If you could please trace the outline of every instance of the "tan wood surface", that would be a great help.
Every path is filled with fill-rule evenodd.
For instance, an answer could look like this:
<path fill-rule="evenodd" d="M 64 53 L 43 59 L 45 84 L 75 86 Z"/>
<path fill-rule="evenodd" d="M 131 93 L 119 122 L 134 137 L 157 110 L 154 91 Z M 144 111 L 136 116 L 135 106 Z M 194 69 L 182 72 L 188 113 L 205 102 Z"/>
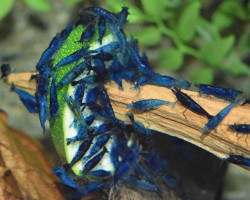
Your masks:
<path fill-rule="evenodd" d="M 247 157 L 250 157 L 250 137 L 247 135 L 239 134 L 228 129 L 228 124 L 241 123 L 245 123 L 250 124 L 250 108 L 249 104 L 242 106 L 239 105 L 233 108 L 227 116 L 223 120 L 216 129 L 205 135 L 201 131 L 202 129 L 208 121 L 208 119 L 193 112 L 187 109 L 177 102 L 173 107 L 169 105 L 163 105 L 157 108 L 144 113 L 134 112 L 126 107 L 129 103 L 144 99 L 158 99 L 175 102 L 176 100 L 175 96 L 170 89 L 163 87 L 148 85 L 142 87 L 138 90 L 132 89 L 133 85 L 124 81 L 123 82 L 123 86 L 124 90 L 119 90 L 117 85 L 113 82 L 108 83 L 104 86 L 107 88 L 110 99 L 117 118 L 126 122 L 130 123 L 126 113 L 133 112 L 136 120 L 142 122 L 147 128 L 158 131 L 164 134 L 172 135 L 194 144 L 222 158 L 228 157 L 229 153 L 241 154 Z M 213 97 L 209 97 L 205 95 L 200 96 L 198 92 L 185 90 L 181 90 L 189 95 L 207 111 L 210 115 L 216 115 L 221 110 L 230 103 Z M 16 74 L 11 74 L 4 80 L 9 84 L 14 83 L 18 87 L 34 94 L 36 85 L 34 80 L 30 81 L 31 73 L 18 73 Z M 185 117 L 183 113 L 185 110 Z"/>

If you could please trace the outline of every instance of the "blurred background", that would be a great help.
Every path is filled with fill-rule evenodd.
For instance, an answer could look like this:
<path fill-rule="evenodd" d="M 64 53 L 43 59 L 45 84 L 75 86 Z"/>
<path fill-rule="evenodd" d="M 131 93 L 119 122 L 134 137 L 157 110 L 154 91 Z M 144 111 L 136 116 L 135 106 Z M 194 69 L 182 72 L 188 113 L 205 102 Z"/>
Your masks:
<path fill-rule="evenodd" d="M 49 43 L 56 33 L 65 28 L 68 23 L 76 17 L 80 9 L 89 6 L 97 6 L 105 8 L 115 13 L 120 11 L 122 6 L 129 7 L 128 23 L 125 30 L 128 38 L 134 37 L 139 40 L 140 49 L 141 53 L 145 51 L 154 70 L 162 74 L 166 74 L 178 78 L 184 78 L 194 83 L 211 84 L 215 86 L 228 87 L 243 91 L 245 97 L 250 97 L 250 0 L 244 0 L 87 0 L 4 0 L 0 0 L 0 64 L 9 63 L 13 72 L 24 72 L 35 71 L 35 67 L 43 51 L 47 48 Z M 0 108 L 8 113 L 10 125 L 31 135 L 46 143 L 49 142 L 47 134 L 43 134 L 37 115 L 29 114 L 15 94 L 10 92 L 10 87 L 0 81 Z M 223 195 L 216 195 L 206 198 L 211 199 L 238 200 L 249 199 L 250 193 L 250 172 L 233 165 L 221 167 L 222 161 L 213 157 L 218 164 L 214 165 L 212 169 L 222 168 L 218 181 Z M 198 161 L 208 165 L 204 161 L 197 157 Z M 180 159 L 178 165 L 183 167 Z M 196 148 L 195 152 L 203 150 Z M 189 149 L 194 147 L 184 147 Z"/>

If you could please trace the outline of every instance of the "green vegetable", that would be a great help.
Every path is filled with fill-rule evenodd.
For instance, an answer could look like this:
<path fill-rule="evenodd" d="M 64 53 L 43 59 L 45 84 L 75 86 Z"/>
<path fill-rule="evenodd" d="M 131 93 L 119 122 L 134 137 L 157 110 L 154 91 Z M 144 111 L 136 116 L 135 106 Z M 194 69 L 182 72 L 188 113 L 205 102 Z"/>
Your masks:
<path fill-rule="evenodd" d="M 74 117 L 65 99 L 67 97 L 74 94 L 75 88 L 69 84 L 60 89 L 57 89 L 58 104 L 59 108 L 58 113 L 58 117 L 54 121 L 50 121 L 50 131 L 52 139 L 57 151 L 60 155 L 63 158 L 69 163 L 72 159 L 76 152 L 79 146 L 79 142 L 75 142 L 74 144 L 67 145 L 66 139 L 74 136 L 78 133 L 74 126 L 70 126 L 74 118 Z M 89 45 L 91 50 L 100 47 L 100 45 L 97 39 L 98 35 L 96 34 L 94 37 L 93 42 L 80 44 L 75 41 L 79 41 L 79 40 L 84 29 L 82 26 L 77 26 L 71 33 L 55 57 L 53 65 L 54 66 L 61 60 L 66 57 L 70 55 L 84 46 L 85 47 Z M 56 77 L 56 84 L 73 68 L 79 63 L 75 62 L 62 67 L 58 68 L 55 75 Z M 80 170 L 82 169 L 82 163 L 78 162 L 71 168 L 77 176 L 81 174 Z M 112 42 L 114 38 L 108 31 L 106 35 L 103 39 L 103 45 Z M 48 105 L 49 103 L 49 96 L 48 98 Z"/>

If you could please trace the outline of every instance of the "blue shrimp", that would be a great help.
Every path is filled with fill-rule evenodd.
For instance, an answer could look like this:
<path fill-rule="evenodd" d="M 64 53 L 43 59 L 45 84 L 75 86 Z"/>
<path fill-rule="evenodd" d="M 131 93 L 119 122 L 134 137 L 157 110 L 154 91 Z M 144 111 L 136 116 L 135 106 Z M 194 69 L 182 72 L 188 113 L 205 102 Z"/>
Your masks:
<path fill-rule="evenodd" d="M 60 34 L 57 34 L 52 40 L 49 45 L 49 47 L 45 50 L 41 56 L 39 61 L 38 62 L 36 66 L 37 71 L 39 71 L 40 73 L 40 68 L 46 63 L 50 61 L 55 52 L 59 50 L 62 44 L 61 38 Z"/>
<path fill-rule="evenodd" d="M 88 174 L 88 175 L 98 177 L 98 178 L 101 177 L 102 178 L 111 177 L 111 172 L 110 171 L 102 170 L 97 170 L 93 171 L 90 171 Z"/>
<path fill-rule="evenodd" d="M 68 174 L 63 168 L 53 168 L 53 171 L 56 176 L 60 178 L 63 183 L 68 186 L 77 190 L 77 191 L 78 192 L 74 193 L 73 198 L 79 198 L 83 196 L 85 196 L 95 191 L 100 191 L 104 189 L 105 189 L 106 185 L 104 182 L 95 182 L 91 183 L 88 185 L 84 187 L 83 187 L 78 183 L 77 182 L 72 175 Z"/>
<path fill-rule="evenodd" d="M 103 107 L 103 109 L 107 116 L 110 121 L 114 124 L 118 121 L 117 120 L 114 113 L 109 97 L 107 93 L 106 88 L 103 87 L 100 92 L 99 95 L 101 104 Z"/>
<path fill-rule="evenodd" d="M 53 171 L 56 176 L 66 185 L 72 188 L 79 189 L 79 185 L 78 185 L 73 177 L 73 176 L 70 175 L 66 172 L 65 171 L 63 168 L 59 167 L 55 168 L 53 168 Z"/>
<path fill-rule="evenodd" d="M 127 106 L 128 108 L 136 110 L 143 112 L 148 111 L 146 110 L 154 109 L 162 105 L 172 105 L 172 106 L 176 103 L 167 101 L 156 99 L 144 99 L 146 100 L 142 100 L 135 102 L 133 102 Z"/>
<path fill-rule="evenodd" d="M 92 69 L 96 74 L 97 74 L 105 76 L 105 73 L 107 73 L 106 67 L 103 61 L 99 59 L 95 59 L 91 61 L 93 62 L 92 66 L 91 64 L 87 66 L 89 71 L 87 75 L 89 74 Z"/>
<path fill-rule="evenodd" d="M 1 79 L 2 79 L 6 77 L 11 73 L 11 69 L 9 64 L 2 64 L 1 66 L 1 70 L 2 74 Z"/>
<path fill-rule="evenodd" d="M 90 115 L 86 117 L 84 118 L 86 119 L 84 119 L 87 125 L 89 126 L 93 123 L 96 118 L 95 119 L 95 115 Z"/>
<path fill-rule="evenodd" d="M 81 37 L 79 41 L 78 42 L 83 44 L 85 42 L 89 42 L 93 37 L 95 33 L 95 24 L 92 22 L 91 21 L 81 35 Z"/>
<path fill-rule="evenodd" d="M 160 189 L 155 185 L 154 184 L 147 181 L 143 179 L 139 179 L 134 176 L 130 175 L 129 178 L 129 182 L 142 189 L 142 190 L 146 190 L 155 192 L 161 197 L 162 197 L 162 193 Z"/>
<path fill-rule="evenodd" d="M 70 95 L 69 97 L 65 97 L 65 99 L 70 109 L 74 115 L 76 119 L 82 122 L 82 123 L 86 121 L 81 120 L 83 119 L 83 118 L 82 114 L 80 110 L 80 107 Z"/>
<path fill-rule="evenodd" d="M 148 172 L 142 167 L 138 165 L 138 166 L 135 167 L 135 174 L 140 174 L 144 176 L 145 176 L 146 179 L 139 179 L 133 176 L 130 176 L 129 178 L 131 183 L 131 181 L 136 186 L 142 189 L 143 189 L 155 192 L 160 196 L 162 197 L 162 193 L 160 189 L 156 186 L 154 181 Z"/>
<path fill-rule="evenodd" d="M 157 86 L 161 86 L 169 88 L 172 88 L 174 86 L 176 79 L 173 78 L 168 76 L 156 74 L 153 74 L 152 78 L 148 81 L 148 84 L 157 85 Z"/>
<path fill-rule="evenodd" d="M 250 133 L 250 124 L 232 124 L 234 125 L 229 125 L 229 127 L 230 129 L 239 133 L 243 133 L 246 134 Z"/>
<path fill-rule="evenodd" d="M 115 81 L 118 85 L 119 89 L 123 89 L 122 84 L 121 67 L 119 62 L 117 58 L 118 57 L 114 57 L 114 58 L 109 68 L 109 73 L 110 79 Z"/>
<path fill-rule="evenodd" d="M 103 9 L 101 8 L 91 7 L 85 9 L 94 13 L 98 16 L 103 16 L 111 25 L 110 29 L 119 42 L 121 46 L 121 53 L 122 55 L 125 53 L 127 45 L 127 42 L 126 37 L 122 30 L 124 26 L 124 23 L 128 14 L 126 6 L 125 8 L 124 6 L 122 10 L 118 15 L 119 18 L 117 18 L 117 16 Z"/>
<path fill-rule="evenodd" d="M 116 136 L 118 137 L 114 137 L 114 141 L 115 140 L 111 147 L 110 153 L 110 157 L 113 164 L 116 169 L 119 166 L 120 162 L 120 158 L 122 158 L 122 159 L 128 155 L 124 154 L 124 149 L 128 148 L 127 147 L 127 140 L 124 135 L 119 132 L 116 132 Z"/>
<path fill-rule="evenodd" d="M 58 102 L 56 89 L 55 84 L 55 79 L 52 79 L 52 81 L 50 89 L 50 120 L 52 121 L 54 120 L 58 113 Z"/>
<path fill-rule="evenodd" d="M 54 66 L 54 70 L 57 70 L 59 67 L 64 66 L 76 61 L 80 60 L 80 59 L 85 57 L 87 52 L 89 48 L 89 46 L 85 47 L 83 47 L 79 50 L 76 51 L 70 55 L 64 58 L 55 65 L 57 66 Z"/>
<path fill-rule="evenodd" d="M 106 131 L 110 131 L 112 128 L 112 124 L 110 123 L 104 123 L 100 125 L 99 125 L 95 132 L 92 134 L 95 136 L 101 135 L 102 134 L 106 132 Z"/>
<path fill-rule="evenodd" d="M 179 80 L 175 80 L 174 87 L 180 89 L 184 89 L 188 90 L 191 86 L 191 83 L 184 79 L 177 79 Z"/>
<path fill-rule="evenodd" d="M 104 52 L 102 49 L 100 52 L 94 55 L 91 55 L 91 58 L 94 59 L 100 59 L 102 61 L 109 61 L 113 59 L 113 55 L 110 53 Z"/>
<path fill-rule="evenodd" d="M 75 27 L 80 26 L 78 25 L 86 26 L 90 23 L 93 23 L 96 18 L 96 16 L 94 14 L 90 13 L 82 13 L 84 14 L 80 14 L 75 21 Z"/>
<path fill-rule="evenodd" d="M 204 134 L 208 133 L 213 129 L 219 125 L 219 124 L 230 111 L 232 108 L 236 106 L 239 102 L 239 100 L 236 101 L 230 104 L 223 109 L 215 116 L 209 120 L 209 121 L 202 130 L 203 135 Z"/>
<path fill-rule="evenodd" d="M 236 99 L 242 92 L 229 88 L 216 87 L 208 85 L 202 84 L 198 84 L 200 85 L 196 85 L 199 89 L 202 94 L 212 95 L 218 98 L 223 99 L 228 101 L 232 101 Z"/>
<path fill-rule="evenodd" d="M 167 161 L 160 156 L 156 151 L 151 151 L 149 155 L 147 155 L 146 159 L 146 163 L 149 169 L 154 173 L 158 172 L 159 173 L 167 173 L 169 169 L 169 165 Z"/>
<path fill-rule="evenodd" d="M 190 97 L 185 93 L 181 92 L 179 89 L 175 88 L 176 89 L 171 89 L 174 94 L 175 94 L 177 98 L 181 103 L 184 106 L 190 110 L 200 115 L 206 116 L 209 119 L 211 119 L 213 116 L 209 114 L 197 103 Z"/>
<path fill-rule="evenodd" d="M 119 42 L 111 42 L 111 43 L 104 45 L 94 50 L 96 52 L 103 52 L 112 54 L 117 50 L 121 47 L 120 46 Z"/>
<path fill-rule="evenodd" d="M 118 72 L 112 69 L 115 69 L 111 67 L 109 70 L 109 75 L 111 80 L 115 81 L 118 86 L 119 89 L 123 90 L 122 82 L 122 78 L 120 74 L 118 73 L 120 72 Z"/>
<path fill-rule="evenodd" d="M 145 140 L 150 140 L 151 138 L 151 132 L 146 128 L 144 126 L 141 122 L 136 122 L 132 113 L 129 113 L 128 116 L 131 121 L 132 124 L 135 131 L 140 134 L 143 135 Z"/>
<path fill-rule="evenodd" d="M 98 26 L 99 38 L 99 42 L 102 46 L 102 40 L 105 34 L 106 30 L 106 21 L 104 17 L 105 16 L 99 16 L 98 19 Z"/>
<path fill-rule="evenodd" d="M 60 81 L 57 85 L 57 89 L 59 89 L 70 83 L 76 78 L 83 73 L 83 71 L 87 68 L 85 67 L 89 64 L 86 64 L 86 61 L 83 61 L 77 65 L 66 74 Z"/>
<path fill-rule="evenodd" d="M 103 158 L 104 154 L 108 152 L 107 148 L 105 146 L 102 151 L 96 155 L 85 164 L 81 172 L 83 173 L 81 174 L 86 174 L 92 170 L 100 161 Z"/>
<path fill-rule="evenodd" d="M 119 30 L 115 24 L 112 24 L 110 28 L 111 32 L 112 32 L 119 42 L 121 50 L 121 55 L 125 55 L 127 48 L 128 44 L 127 46 L 127 41 L 126 36 L 122 30 Z M 124 58 L 126 57 L 122 57 L 123 59 L 122 58 L 123 62 L 125 60 Z"/>
<path fill-rule="evenodd" d="M 250 98 L 249 98 L 245 99 L 245 101 L 240 105 L 250 104 Z"/>
<path fill-rule="evenodd" d="M 111 186 L 115 185 L 120 179 L 121 181 L 123 177 L 127 175 L 131 168 L 136 164 L 139 154 L 139 147 L 136 145 L 135 147 L 131 148 L 129 153 L 126 155 L 126 159 L 123 161 L 119 162 L 116 168 L 115 172 L 114 177 L 110 185 Z"/>
<path fill-rule="evenodd" d="M 81 103 L 80 105 L 85 107 L 82 108 L 82 110 L 87 106 L 95 102 L 99 94 L 99 89 L 98 87 L 94 87 L 94 88 L 89 89 L 86 95 L 86 100 L 85 100 L 86 102 L 85 103 Z"/>
<path fill-rule="evenodd" d="M 43 65 L 40 69 L 40 73 L 37 77 L 37 86 L 36 97 L 38 102 L 39 108 L 39 116 L 41 125 L 44 131 L 45 131 L 45 122 L 47 119 L 48 114 L 47 105 L 47 98 L 49 85 L 50 79 L 50 73 L 48 68 L 44 66 Z"/>
<path fill-rule="evenodd" d="M 67 38 L 73 29 L 73 23 L 71 23 L 65 28 L 67 29 L 62 30 L 61 33 L 57 34 L 56 35 L 52 40 L 49 45 L 49 46 L 43 53 L 38 62 L 36 66 L 36 68 L 40 73 L 40 68 L 43 66 L 52 59 L 52 56 L 59 50 L 63 43 Z"/>
<path fill-rule="evenodd" d="M 90 147 L 92 143 L 93 137 L 93 136 L 88 137 L 90 138 L 85 138 L 87 139 L 83 141 L 83 142 L 79 147 L 76 153 L 70 163 L 65 165 L 64 168 L 67 170 L 80 160 L 81 160 L 86 153 Z"/>
<path fill-rule="evenodd" d="M 143 63 L 141 58 L 139 54 L 139 50 L 137 44 L 137 40 L 133 40 L 128 44 L 130 52 L 130 56 L 134 64 L 135 64 L 139 71 L 140 71 L 144 74 L 149 75 L 151 75 L 153 72 L 150 66 Z"/>
<path fill-rule="evenodd" d="M 76 136 L 69 138 L 67 138 L 67 145 L 68 145 L 73 142 L 80 141 L 85 141 L 94 130 L 96 128 L 90 127 L 88 127 L 85 121 L 83 122 L 82 120 L 78 126 L 78 131 Z"/>
<path fill-rule="evenodd" d="M 144 176 L 147 180 L 149 182 L 152 184 L 155 184 L 154 181 L 148 171 L 145 170 L 147 169 L 145 169 L 138 164 L 139 165 L 135 166 L 135 174 L 140 174 Z"/>
<path fill-rule="evenodd" d="M 30 113 L 38 113 L 39 111 L 38 104 L 36 98 L 27 92 L 24 91 L 16 88 L 14 85 L 15 84 L 12 84 L 11 89 L 13 91 L 17 93 L 18 94 L 20 99 Z"/>
<path fill-rule="evenodd" d="M 151 82 L 151 84 L 155 85 L 152 83 L 155 83 L 151 80 L 152 78 L 152 76 L 147 76 L 145 75 L 140 77 L 139 78 L 136 83 L 134 88 L 137 89 L 141 88 L 139 87 L 145 85 L 146 85 L 146 84 Z"/>
<path fill-rule="evenodd" d="M 249 133 L 250 135 L 250 124 L 232 124 L 234 125 L 229 125 L 229 128 L 232 130 L 237 132 L 238 133 L 242 134 L 247 135 L 245 139 L 246 144 L 247 142 L 247 138 Z"/>
<path fill-rule="evenodd" d="M 246 166 L 250 167 L 250 158 L 239 155 L 235 155 L 231 153 L 230 152 L 228 159 L 227 157 L 227 161 L 231 162 L 232 163 Z"/>
<path fill-rule="evenodd" d="M 77 102 L 79 106 L 80 105 L 82 101 L 86 87 L 87 86 L 83 83 L 82 83 L 78 85 L 75 91 L 75 98 L 76 104 Z"/>
<path fill-rule="evenodd" d="M 117 17 L 112 13 L 111 13 L 108 11 L 104 9 L 96 7 L 91 7 L 84 9 L 84 10 L 92 12 L 96 15 L 99 16 L 103 16 L 108 22 L 113 23 L 118 21 Z"/>
<path fill-rule="evenodd" d="M 165 75 L 153 74 L 152 78 L 150 79 L 148 83 L 154 85 L 161 86 L 165 87 L 170 88 L 174 87 L 180 89 L 189 89 L 191 85 L 187 80 L 181 79 L 177 80 L 171 77 Z"/>
<path fill-rule="evenodd" d="M 117 20 L 118 18 L 118 25 L 120 30 L 123 30 L 124 28 L 125 23 L 126 25 L 126 20 L 129 13 L 128 10 L 130 8 L 126 7 L 122 7 L 122 11 L 116 14 Z"/>
<path fill-rule="evenodd" d="M 62 42 L 65 41 L 73 29 L 74 27 L 74 23 L 72 22 L 70 23 L 69 24 L 65 29 L 63 29 L 60 33 L 61 40 Z"/>
<path fill-rule="evenodd" d="M 164 182 L 165 183 L 171 188 L 177 188 L 179 184 L 178 182 L 172 175 L 168 174 L 163 176 L 162 177 L 162 178 Z"/>
<path fill-rule="evenodd" d="M 88 155 L 83 158 L 83 163 L 85 162 L 98 152 L 100 149 L 104 147 L 104 146 L 109 140 L 111 136 L 111 135 L 110 131 L 109 133 L 106 133 L 97 138 L 94 145 L 90 148 L 89 153 Z"/>

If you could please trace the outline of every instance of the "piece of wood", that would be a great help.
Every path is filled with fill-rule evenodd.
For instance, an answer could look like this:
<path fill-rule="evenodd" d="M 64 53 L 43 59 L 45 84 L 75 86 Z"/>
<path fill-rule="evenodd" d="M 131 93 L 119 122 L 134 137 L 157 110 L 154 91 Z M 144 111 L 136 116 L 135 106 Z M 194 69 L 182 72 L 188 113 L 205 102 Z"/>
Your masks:
<path fill-rule="evenodd" d="M 33 75 L 37 75 L 39 73 L 35 72 L 25 72 L 23 73 L 12 73 L 8 75 L 8 76 L 4 78 L 4 81 L 8 84 L 13 84 L 18 88 L 26 91 L 33 95 L 34 95 L 36 88 L 36 80 L 34 79 L 31 80 L 31 76 Z"/>
<path fill-rule="evenodd" d="M 223 120 L 216 129 L 205 135 L 201 131 L 202 129 L 208 121 L 208 119 L 193 112 L 188 110 L 179 103 L 176 103 L 174 107 L 167 105 L 163 105 L 157 108 L 144 113 L 139 113 L 133 112 L 136 121 L 139 121 L 143 123 L 145 127 L 162 133 L 177 137 L 196 145 L 212 153 L 221 158 L 226 158 L 230 153 L 241 154 L 246 157 L 250 157 L 250 137 L 247 135 L 239 134 L 228 129 L 228 124 L 241 123 L 245 123 L 250 124 L 250 106 L 247 104 L 243 106 L 239 105 L 233 108 L 227 116 Z M 169 88 L 150 85 L 142 86 L 139 90 L 131 89 L 134 85 L 123 81 L 123 86 L 124 90 L 119 90 L 117 84 L 113 82 L 109 82 L 105 86 L 107 89 L 116 117 L 121 120 L 130 123 L 127 113 L 132 111 L 126 107 L 129 103 L 144 99 L 159 99 L 169 101 L 176 101 L 175 96 Z M 181 90 L 189 95 L 207 111 L 210 115 L 216 115 L 221 110 L 230 103 L 214 97 L 209 97 L 205 95 L 200 96 L 198 92 L 185 90 Z M 31 73 L 22 73 L 18 74 L 11 74 L 4 79 L 8 83 L 14 83 L 19 88 L 24 89 L 29 92 L 34 94 L 36 85 L 35 85 L 34 81 L 30 82 Z M 185 110 L 185 117 L 183 113 Z"/>
<path fill-rule="evenodd" d="M 238 134 L 228 129 L 228 124 L 239 123 L 250 123 L 250 105 L 241 106 L 237 106 L 233 108 L 216 129 L 205 135 L 201 131 L 202 129 L 208 121 L 208 119 L 189 110 L 188 110 L 179 103 L 176 103 L 174 107 L 170 105 L 163 105 L 150 111 L 143 113 L 139 113 L 133 112 L 136 121 L 139 121 L 143 123 L 145 127 L 173 136 L 177 137 L 194 144 L 212 153 L 221 158 L 224 158 L 228 156 L 230 152 L 238 154 L 242 154 L 247 157 L 250 157 L 250 136 L 248 139 L 247 135 Z M 129 103 L 144 99 L 159 99 L 172 102 L 176 101 L 176 97 L 169 88 L 150 85 L 142 86 L 139 91 L 131 89 L 133 85 L 123 81 L 124 90 L 119 90 L 117 86 L 114 82 L 110 83 L 106 84 L 113 108 L 117 117 L 118 118 L 129 123 L 129 120 L 126 114 L 132 111 L 126 107 Z M 183 90 L 181 90 L 189 95 L 207 111 L 212 115 L 216 115 L 218 112 L 229 104 L 228 102 L 213 97 L 199 96 L 198 92 Z M 183 113 L 185 110 L 185 117 Z"/>

